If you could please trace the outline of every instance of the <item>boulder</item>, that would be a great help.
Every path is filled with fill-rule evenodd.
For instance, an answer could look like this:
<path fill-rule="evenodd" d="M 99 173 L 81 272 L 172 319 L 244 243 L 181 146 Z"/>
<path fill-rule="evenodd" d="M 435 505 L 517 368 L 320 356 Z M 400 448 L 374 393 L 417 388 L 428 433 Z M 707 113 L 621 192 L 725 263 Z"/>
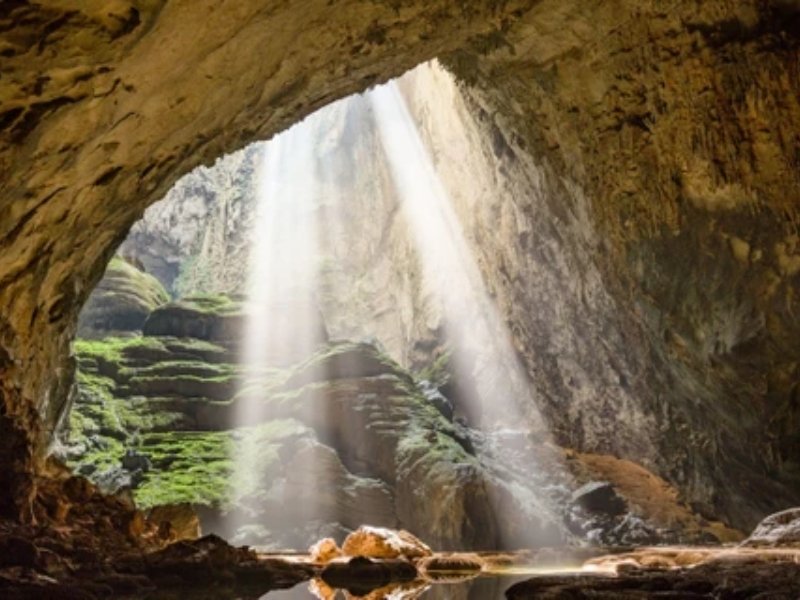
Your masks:
<path fill-rule="evenodd" d="M 761 521 L 756 527 L 751 535 L 741 545 L 750 547 L 780 547 L 793 546 L 800 547 L 800 506 L 770 515 Z"/>
<path fill-rule="evenodd" d="M 433 556 L 433 550 L 408 531 L 366 526 L 361 526 L 347 537 L 342 546 L 342 551 L 345 556 L 377 558 L 384 559 L 400 559 L 412 560 Z"/>
<path fill-rule="evenodd" d="M 309 552 L 312 562 L 325 564 L 342 555 L 342 552 L 335 540 L 331 538 L 324 538 L 310 547 Z"/>

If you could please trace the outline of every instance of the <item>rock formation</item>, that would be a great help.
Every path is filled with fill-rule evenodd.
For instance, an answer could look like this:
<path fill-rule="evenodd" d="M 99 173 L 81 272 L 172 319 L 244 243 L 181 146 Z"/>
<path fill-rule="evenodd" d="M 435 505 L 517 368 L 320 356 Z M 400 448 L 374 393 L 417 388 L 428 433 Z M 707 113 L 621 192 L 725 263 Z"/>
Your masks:
<path fill-rule="evenodd" d="M 235 3 L 123 0 L 90 2 L 13 0 L 0 7 L 0 399 L 0 517 L 31 524 L 40 518 L 46 453 L 72 398 L 76 359 L 69 353 L 80 310 L 130 226 L 183 174 L 251 141 L 266 139 L 326 103 L 394 76 L 436 55 L 461 83 L 466 109 L 495 170 L 527 192 L 515 203 L 502 196 L 460 209 L 461 219 L 530 378 L 543 383 L 539 399 L 560 443 L 577 449 L 635 460 L 676 486 L 692 509 L 748 530 L 766 514 L 800 502 L 797 291 L 800 269 L 796 207 L 800 183 L 797 133 L 800 129 L 798 3 L 794 0 L 706 1 L 606 0 L 588 5 L 577 0 L 429 1 Z M 565 309 L 552 301 L 555 296 L 572 298 Z"/>
<path fill-rule="evenodd" d="M 755 287 L 731 289 L 729 276 L 739 268 L 724 231 L 688 244 L 685 237 L 661 232 L 678 246 L 664 246 L 657 262 L 670 272 L 669 281 L 701 288 L 718 278 L 726 283 L 715 290 L 700 292 L 693 304 L 668 289 L 635 291 L 662 278 L 660 273 L 632 275 L 639 267 L 622 264 L 656 239 L 655 234 L 613 229 L 581 189 L 558 181 L 556 164 L 545 153 L 540 161 L 530 161 L 519 145 L 521 122 L 498 123 L 488 117 L 491 101 L 474 88 L 459 85 L 436 64 L 422 65 L 398 81 L 429 153 L 447 189 L 487 283 L 506 317 L 536 393 L 535 399 L 559 443 L 593 453 L 610 454 L 642 464 L 677 485 L 692 509 L 742 528 L 750 527 L 765 513 L 797 502 L 798 484 L 791 442 L 793 349 L 782 355 L 781 384 L 762 370 L 776 356 L 734 339 L 742 335 L 769 346 L 767 331 L 758 325 L 773 309 L 753 309 Z M 323 274 L 330 294 L 323 297 L 323 315 L 334 337 L 375 336 L 400 363 L 421 365 L 433 359 L 442 339 L 442 310 L 420 287 L 408 284 L 422 277 L 402 224 L 374 124 L 363 99 L 356 97 L 341 102 L 323 115 L 315 115 L 317 142 L 323 149 L 325 197 L 339 217 L 319 208 L 328 229 L 326 263 L 337 267 Z M 201 255 L 179 263 L 201 272 L 193 281 L 240 288 L 246 275 L 241 261 L 230 264 L 225 258 L 240 251 L 242 229 L 252 228 L 254 176 L 252 159 L 232 158 L 230 162 L 186 177 L 163 205 L 156 205 L 124 247 L 136 257 L 148 250 L 139 241 L 169 237 L 168 224 L 186 224 Z M 200 198 L 215 196 L 226 205 L 230 185 L 217 183 L 236 181 L 242 190 L 232 208 L 218 209 L 201 231 L 195 228 L 194 205 Z M 728 265 L 702 267 L 722 272 L 709 276 L 675 270 L 694 263 L 687 254 L 720 242 L 725 246 L 713 259 Z M 716 350 L 687 344 L 689 332 L 675 333 L 678 323 L 691 323 L 697 336 L 734 336 Z M 229 243 L 207 245 L 208 237 L 220 230 L 237 231 Z M 704 302 L 729 304 L 711 319 Z M 367 169 L 348 162 L 368 153 L 373 157 Z M 340 273 L 361 272 L 358 283 L 336 277 Z M 773 404 L 751 401 L 763 394 L 769 388 Z M 761 439 L 761 453 L 740 445 Z M 734 324 L 746 313 L 755 328 Z M 764 492 L 739 496 L 739 490 L 752 487 Z M 502 132 L 513 125 L 518 131 L 507 140 Z M 692 208 L 695 219 L 716 219 Z M 681 307 L 659 305 L 671 296 Z M 776 476 L 763 477 L 769 462 Z M 449 64 L 461 77 L 460 61 Z M 726 414 L 738 414 L 733 425 Z M 693 219 L 685 227 L 698 227 Z"/>
<path fill-rule="evenodd" d="M 544 472 L 529 480 L 512 480 L 509 471 L 476 456 L 474 445 L 488 443 L 479 434 L 455 422 L 426 397 L 416 376 L 367 343 L 325 342 L 313 356 L 298 357 L 288 366 L 284 357 L 255 380 L 239 362 L 244 305 L 226 296 L 198 296 L 162 305 L 147 316 L 143 335 L 78 340 L 75 345 L 79 365 L 77 395 L 63 436 L 63 455 L 77 472 L 92 479 L 106 494 L 131 489 L 140 509 L 188 502 L 198 510 L 204 531 L 217 531 L 233 539 L 280 549 L 304 547 L 324 534 L 342 538 L 364 523 L 387 527 L 406 527 L 443 549 L 494 548 L 511 543 L 513 530 L 525 528 L 540 546 L 560 541 L 565 534 L 554 511 L 530 489 L 552 476 Z M 255 462 L 239 473 L 235 464 L 248 446 L 256 448 Z"/>

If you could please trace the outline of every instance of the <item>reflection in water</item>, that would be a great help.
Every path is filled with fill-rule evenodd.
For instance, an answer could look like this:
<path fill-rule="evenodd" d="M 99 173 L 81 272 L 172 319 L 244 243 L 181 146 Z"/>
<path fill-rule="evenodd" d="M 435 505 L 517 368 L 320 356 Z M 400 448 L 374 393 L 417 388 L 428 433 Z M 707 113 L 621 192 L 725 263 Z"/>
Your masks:
<path fill-rule="evenodd" d="M 441 583 L 434 583 L 426 581 L 419 581 L 380 588 L 365 596 L 355 596 L 343 590 L 333 590 L 320 580 L 316 580 L 301 584 L 290 590 L 270 592 L 262 597 L 265 600 L 500 600 L 505 598 L 505 592 L 511 585 L 529 578 L 529 574 L 515 576 L 481 576 L 459 582 Z"/>

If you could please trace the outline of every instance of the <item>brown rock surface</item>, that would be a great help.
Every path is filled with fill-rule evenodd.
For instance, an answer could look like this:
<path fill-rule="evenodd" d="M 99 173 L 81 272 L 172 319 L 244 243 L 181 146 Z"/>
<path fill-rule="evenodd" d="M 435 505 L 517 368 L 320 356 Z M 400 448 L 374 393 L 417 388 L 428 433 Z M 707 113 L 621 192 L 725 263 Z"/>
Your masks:
<path fill-rule="evenodd" d="M 407 531 L 403 530 L 392 530 L 384 528 L 365 526 L 361 526 L 355 531 L 348 535 L 342 546 L 342 553 L 346 556 L 356 557 L 360 556 L 369 558 L 392 559 L 402 558 L 412 560 L 430 556 L 434 553 L 426 544 Z"/>
<path fill-rule="evenodd" d="M 160 537 L 165 538 L 169 541 L 190 540 L 198 538 L 201 533 L 199 517 L 188 503 L 172 505 L 159 505 L 150 510 L 147 515 L 147 523 L 153 525 L 158 529 Z"/>
<path fill-rule="evenodd" d="M 336 558 L 342 555 L 342 552 L 334 539 L 330 538 L 324 538 L 310 547 L 309 552 L 312 561 L 316 563 L 327 563 Z"/>

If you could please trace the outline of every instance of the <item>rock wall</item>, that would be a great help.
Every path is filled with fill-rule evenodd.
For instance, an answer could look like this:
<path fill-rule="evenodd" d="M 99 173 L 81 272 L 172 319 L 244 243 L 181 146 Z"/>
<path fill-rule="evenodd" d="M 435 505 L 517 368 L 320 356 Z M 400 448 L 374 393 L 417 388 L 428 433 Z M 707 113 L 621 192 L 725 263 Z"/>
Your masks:
<path fill-rule="evenodd" d="M 430 359 L 430 350 L 436 345 L 441 324 L 440 310 L 422 288 L 418 260 L 405 221 L 399 214 L 399 200 L 388 169 L 368 98 L 360 95 L 345 98 L 305 118 L 304 125 L 316 150 L 314 160 L 304 166 L 317 187 L 311 212 L 320 239 L 308 240 L 320 253 L 315 256 L 317 288 L 313 291 L 331 338 L 376 340 L 397 360 L 406 365 L 421 365 Z M 273 200 L 261 197 L 266 144 L 254 144 L 239 152 L 222 158 L 211 167 L 201 167 L 182 178 L 162 200 L 148 209 L 120 247 L 120 253 L 140 263 L 178 297 L 200 293 L 246 293 L 253 268 L 254 240 L 266 233 L 256 228 L 260 203 Z"/>
<path fill-rule="evenodd" d="M 108 494 L 131 492 L 140 510 L 164 505 L 191 504 L 200 514 L 203 531 L 220 533 L 237 542 L 287 549 L 306 548 L 322 537 L 333 536 L 339 540 L 363 523 L 414 531 L 442 549 L 512 548 L 520 545 L 522 531 L 538 546 L 556 544 L 569 535 L 559 513 L 549 507 L 545 484 L 565 495 L 563 472 L 524 474 L 475 450 L 490 438 L 453 420 L 452 408 L 408 371 L 370 344 L 339 341 L 321 345 L 315 353 L 263 367 L 257 377 L 240 360 L 244 306 L 225 296 L 203 296 L 164 305 L 148 314 L 143 334 L 76 341 L 79 362 L 77 398 L 63 435 L 62 457 L 80 474 L 88 477 Z M 554 451 L 540 444 L 535 455 L 546 456 Z"/>
<path fill-rule="evenodd" d="M 542 1 L 524 17 L 522 23 L 487 42 L 487 56 L 477 61 L 467 52 L 450 58 L 448 65 L 470 85 L 469 92 L 500 150 L 522 162 L 534 156 L 559 219 L 554 236 L 565 237 L 564 221 L 582 223 L 585 210 L 596 234 L 588 239 L 594 272 L 573 290 L 589 313 L 614 303 L 617 319 L 576 340 L 590 351 L 578 365 L 563 364 L 565 356 L 581 356 L 580 350 L 554 354 L 553 366 L 574 373 L 566 390 L 582 387 L 586 365 L 608 356 L 608 383 L 588 394 L 583 428 L 570 427 L 575 413 L 554 408 L 551 412 L 580 447 L 618 444 L 620 427 L 626 432 L 621 455 L 637 456 L 679 485 L 696 509 L 723 515 L 741 527 L 752 527 L 758 516 L 798 501 L 797 392 L 796 302 L 798 281 L 795 260 L 797 200 L 800 187 L 797 152 L 798 108 L 798 6 L 796 2 L 695 3 L 617 2 L 583 5 Z M 517 327 L 517 337 L 529 365 L 537 364 L 530 351 L 543 351 L 537 319 L 523 310 L 537 305 L 531 296 L 531 278 L 500 278 L 497 292 Z M 512 265 L 541 253 L 544 264 L 552 259 L 552 250 L 544 248 L 519 255 L 505 251 Z M 611 297 L 597 294 L 596 276 L 600 275 Z"/>

